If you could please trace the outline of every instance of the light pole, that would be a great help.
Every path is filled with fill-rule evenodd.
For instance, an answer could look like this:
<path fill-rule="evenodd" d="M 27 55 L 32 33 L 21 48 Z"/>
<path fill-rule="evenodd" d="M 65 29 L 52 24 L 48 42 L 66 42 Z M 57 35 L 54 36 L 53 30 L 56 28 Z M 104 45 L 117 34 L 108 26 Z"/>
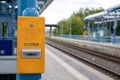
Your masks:
<path fill-rule="evenodd" d="M 56 27 L 56 36 L 58 36 L 58 27 Z"/>
<path fill-rule="evenodd" d="M 70 29 L 69 38 L 71 38 L 72 32 L 72 17 L 70 20 Z"/>
<path fill-rule="evenodd" d="M 61 28 L 61 34 L 63 38 L 63 22 Z"/>

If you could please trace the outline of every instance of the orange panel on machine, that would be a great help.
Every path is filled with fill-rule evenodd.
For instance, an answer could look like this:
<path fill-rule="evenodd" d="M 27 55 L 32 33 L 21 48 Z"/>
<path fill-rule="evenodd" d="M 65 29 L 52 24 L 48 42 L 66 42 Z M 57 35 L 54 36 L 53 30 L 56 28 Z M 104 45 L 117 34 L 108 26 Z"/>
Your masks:
<path fill-rule="evenodd" d="M 31 73 L 29 74 L 38 73 L 43 73 L 45 70 L 45 21 L 44 17 L 24 17 L 20 16 L 22 17 L 18 17 L 18 48 L 17 53 L 18 51 L 17 56 L 17 73 L 25 73 L 23 74 L 28 73 L 26 74 Z"/>

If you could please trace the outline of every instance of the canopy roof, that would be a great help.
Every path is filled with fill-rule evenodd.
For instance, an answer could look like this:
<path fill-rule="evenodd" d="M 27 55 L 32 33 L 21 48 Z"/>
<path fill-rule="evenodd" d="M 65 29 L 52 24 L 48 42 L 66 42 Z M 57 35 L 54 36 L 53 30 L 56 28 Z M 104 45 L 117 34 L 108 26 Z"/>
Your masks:
<path fill-rule="evenodd" d="M 40 15 L 47 7 L 48 7 L 53 0 L 37 0 L 37 3 Z"/>
<path fill-rule="evenodd" d="M 0 12 L 1 14 L 4 10 L 4 12 L 7 11 L 7 8 L 10 9 L 12 8 L 12 5 L 15 5 L 13 6 L 16 10 L 18 7 L 18 0 L 0 0 Z M 37 0 L 37 6 L 36 4 L 37 10 L 38 10 L 40 14 L 46 9 L 53 0 Z"/>
<path fill-rule="evenodd" d="M 88 16 L 84 18 L 84 21 L 99 21 L 112 20 L 116 18 L 119 19 L 120 17 L 120 4 L 118 5 L 116 5 L 107 9 L 102 12 L 101 12 L 94 14 Z"/>

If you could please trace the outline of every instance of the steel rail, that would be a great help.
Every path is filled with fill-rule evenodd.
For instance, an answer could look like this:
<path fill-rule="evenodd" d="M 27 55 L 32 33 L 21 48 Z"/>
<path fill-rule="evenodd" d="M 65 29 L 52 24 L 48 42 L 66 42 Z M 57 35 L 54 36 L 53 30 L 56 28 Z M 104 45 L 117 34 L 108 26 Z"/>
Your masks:
<path fill-rule="evenodd" d="M 86 61 L 102 68 L 107 70 L 108 71 L 109 71 L 119 76 L 120 76 L 120 58 L 118 57 L 113 56 L 102 53 L 95 51 L 83 48 L 73 45 L 63 42 L 52 39 L 47 38 L 46 41 L 46 43 L 63 51 L 77 57 L 78 58 L 80 58 Z"/>

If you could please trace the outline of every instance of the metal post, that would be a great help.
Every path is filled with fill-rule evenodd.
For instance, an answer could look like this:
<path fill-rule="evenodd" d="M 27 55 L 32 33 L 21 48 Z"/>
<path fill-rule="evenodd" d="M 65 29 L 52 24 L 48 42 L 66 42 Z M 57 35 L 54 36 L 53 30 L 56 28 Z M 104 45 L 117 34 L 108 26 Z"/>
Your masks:
<path fill-rule="evenodd" d="M 92 24 L 92 42 L 94 40 L 93 35 L 94 37 L 94 21 Z"/>
<path fill-rule="evenodd" d="M 36 11 L 36 6 L 37 0 L 18 0 L 18 7 L 19 5 L 18 10 L 18 16 L 23 16 L 21 15 L 26 16 L 38 16 L 39 14 L 37 10 Z"/>
<path fill-rule="evenodd" d="M 13 25 L 12 27 L 13 23 L 11 20 L 8 24 L 8 38 L 14 37 L 13 36 Z"/>
<path fill-rule="evenodd" d="M 4 23 L 0 23 L 2 24 L 1 27 L 1 31 L 2 29 L 1 34 L 2 34 L 1 38 L 5 38 L 4 27 Z"/>
<path fill-rule="evenodd" d="M 106 41 L 105 38 L 105 26 L 103 24 L 102 28 L 103 32 L 102 42 L 104 43 Z"/>
<path fill-rule="evenodd" d="M 97 31 L 97 40 L 99 43 L 100 39 L 99 38 L 101 37 L 99 36 L 100 34 L 99 30 L 100 32 L 100 24 L 98 22 Z"/>
<path fill-rule="evenodd" d="M 56 36 L 58 36 L 58 27 L 56 27 Z"/>
<path fill-rule="evenodd" d="M 71 37 L 72 33 L 72 17 L 70 20 L 70 29 L 69 38 L 73 38 Z"/>
<path fill-rule="evenodd" d="M 116 14 L 116 12 L 115 12 L 114 25 L 113 30 L 114 28 L 113 39 L 112 43 L 115 44 L 116 40 L 116 31 L 118 22 Z"/>
<path fill-rule="evenodd" d="M 111 39 L 111 28 L 112 24 L 113 23 L 109 22 L 109 41 L 113 41 Z"/>
<path fill-rule="evenodd" d="M 110 31 L 109 36 L 111 32 L 111 28 L 112 24 L 113 23 L 109 22 L 109 29 Z"/>
<path fill-rule="evenodd" d="M 49 36 L 51 39 L 52 31 L 52 27 L 51 25 L 49 32 Z"/>
<path fill-rule="evenodd" d="M 11 21 L 9 21 L 10 26 L 9 24 L 8 27 L 8 37 L 11 38 L 14 36 L 14 32 L 13 28 L 14 28 L 16 23 L 15 22 L 15 11 L 14 0 L 11 0 L 12 10 L 11 14 L 12 16 Z"/>
<path fill-rule="evenodd" d="M 90 22 L 88 22 L 88 40 L 90 40 Z"/>
<path fill-rule="evenodd" d="M 63 30 L 63 24 L 62 22 L 61 34 L 63 38 L 63 33 L 64 35 Z"/>
<path fill-rule="evenodd" d="M 3 34 L 3 26 L 1 22 L 0 23 L 0 40 L 2 38 Z"/>

